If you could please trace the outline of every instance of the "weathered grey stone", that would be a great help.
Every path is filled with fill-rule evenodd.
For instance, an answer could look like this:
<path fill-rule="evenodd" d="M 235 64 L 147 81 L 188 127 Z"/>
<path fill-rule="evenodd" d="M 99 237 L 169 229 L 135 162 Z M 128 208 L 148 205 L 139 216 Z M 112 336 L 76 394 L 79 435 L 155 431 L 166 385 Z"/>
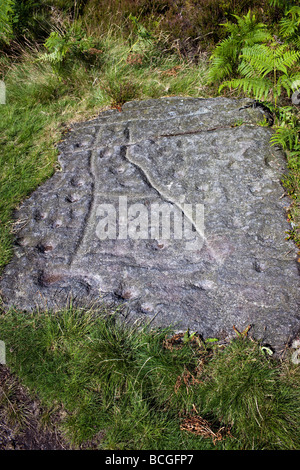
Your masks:
<path fill-rule="evenodd" d="M 61 170 L 30 195 L 16 214 L 19 224 L 13 259 L 6 268 L 0 285 L 5 305 L 28 310 L 36 308 L 60 308 L 69 300 L 81 305 L 106 301 L 127 304 L 133 318 L 153 319 L 155 325 L 175 325 L 179 329 L 196 330 L 205 337 L 233 334 L 233 325 L 241 331 L 250 323 L 253 335 L 279 349 L 298 332 L 300 325 L 299 305 L 300 301 L 297 250 L 293 242 L 286 240 L 286 232 L 290 229 L 284 209 L 290 204 L 280 183 L 286 160 L 280 150 L 270 146 L 271 129 L 258 125 L 265 118 L 263 109 L 249 106 L 249 100 L 174 98 L 125 103 L 122 112 L 113 110 L 102 113 L 92 121 L 75 125 L 72 132 L 59 145 Z M 113 204 L 117 209 L 120 196 L 127 197 L 128 207 L 137 202 L 150 210 L 155 202 L 194 222 L 194 231 L 189 238 L 199 243 L 191 246 L 186 238 L 163 238 L 161 233 L 152 234 L 150 225 L 141 240 L 129 235 L 123 239 L 100 240 L 96 233 L 100 217 L 98 210 L 102 204 Z M 184 203 L 204 205 L 204 226 L 191 216 Z M 117 212 L 117 221 L 123 230 L 128 224 Z M 128 225 L 135 221 L 132 213 Z"/>

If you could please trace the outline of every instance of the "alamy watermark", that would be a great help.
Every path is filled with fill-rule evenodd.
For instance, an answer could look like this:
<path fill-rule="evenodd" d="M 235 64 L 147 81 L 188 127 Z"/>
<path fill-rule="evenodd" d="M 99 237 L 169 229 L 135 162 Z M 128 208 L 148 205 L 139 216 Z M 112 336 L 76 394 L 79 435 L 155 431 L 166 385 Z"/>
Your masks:
<path fill-rule="evenodd" d="M 291 86 L 292 90 L 294 90 L 293 94 L 292 95 L 292 103 L 295 105 L 300 105 L 300 80 L 295 80 Z"/>
<path fill-rule="evenodd" d="M 6 104 L 6 88 L 5 84 L 1 79 L 0 81 L 0 104 Z"/>
<path fill-rule="evenodd" d="M 204 208 L 203 204 L 189 204 L 184 202 L 185 196 L 180 197 L 179 202 L 173 203 L 166 202 L 159 204 L 155 202 L 151 204 L 134 203 L 129 206 L 127 196 L 119 196 L 117 204 L 106 203 L 98 205 L 96 214 L 99 218 L 96 229 L 96 234 L 100 240 L 123 240 L 127 239 L 138 240 L 145 240 L 149 239 L 158 240 L 185 240 L 185 250 L 200 250 L 205 242 L 204 230 Z"/>
<path fill-rule="evenodd" d="M 292 355 L 291 360 L 294 364 L 300 364 L 300 340 L 294 340 L 291 346 L 292 349 L 296 349 L 295 350 Z"/>
<path fill-rule="evenodd" d="M 4 342 L 0 340 L 0 364 L 5 365 L 6 363 L 6 351 L 5 344 Z"/>

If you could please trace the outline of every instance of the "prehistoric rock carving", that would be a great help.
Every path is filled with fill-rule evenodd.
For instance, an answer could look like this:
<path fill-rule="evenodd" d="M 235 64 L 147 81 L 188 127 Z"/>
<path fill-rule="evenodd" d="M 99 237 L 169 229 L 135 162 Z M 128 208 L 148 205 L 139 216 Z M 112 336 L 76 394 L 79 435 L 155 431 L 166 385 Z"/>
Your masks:
<path fill-rule="evenodd" d="M 299 330 L 299 276 L 296 258 L 297 250 L 292 242 L 285 239 L 289 225 L 286 220 L 285 209 L 289 204 L 280 182 L 285 166 L 285 157 L 280 150 L 270 146 L 271 129 L 258 125 L 265 115 L 263 110 L 249 106 L 249 100 L 234 100 L 225 98 L 203 99 L 173 97 L 125 104 L 122 111 L 112 110 L 101 113 L 95 120 L 75 125 L 73 129 L 59 145 L 61 170 L 35 191 L 23 204 L 16 214 L 19 227 L 16 239 L 14 258 L 5 269 L 1 283 L 1 290 L 5 305 L 30 310 L 37 308 L 62 308 L 70 298 L 75 304 L 82 305 L 104 301 L 127 304 L 133 318 L 153 319 L 155 325 L 176 325 L 180 329 L 196 330 L 205 337 L 232 333 L 233 324 L 241 331 L 251 323 L 254 335 L 279 349 Z M 156 208 L 155 218 L 150 211 Z"/>

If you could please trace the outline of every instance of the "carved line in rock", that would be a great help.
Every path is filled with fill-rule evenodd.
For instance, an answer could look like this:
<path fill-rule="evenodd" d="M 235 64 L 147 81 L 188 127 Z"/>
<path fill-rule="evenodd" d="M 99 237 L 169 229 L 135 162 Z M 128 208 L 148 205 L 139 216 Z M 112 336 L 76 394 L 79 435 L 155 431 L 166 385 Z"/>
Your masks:
<path fill-rule="evenodd" d="M 206 244 L 208 251 L 212 257 L 212 258 L 216 260 L 217 264 L 222 264 L 224 261 L 216 252 L 211 245 L 209 241 L 205 235 L 202 227 L 194 220 L 192 216 L 180 202 L 174 199 L 169 195 L 161 191 L 157 186 L 147 171 L 136 161 L 130 156 L 130 146 L 138 145 L 138 142 L 131 142 L 130 132 L 128 138 L 129 142 L 126 146 L 125 144 L 126 150 L 125 157 L 129 162 L 140 170 L 150 185 L 161 197 L 161 198 L 174 205 L 182 212 L 189 221 L 195 228 L 199 236 Z M 188 131 L 184 133 L 172 134 L 159 137 L 170 137 L 182 135 L 190 134 Z M 234 126 L 220 126 L 220 128 L 225 129 L 231 128 Z M 209 129 L 209 131 L 213 131 L 218 128 L 212 128 L 214 129 Z M 191 134 L 199 132 L 197 131 L 192 131 Z"/>
<path fill-rule="evenodd" d="M 89 205 L 88 213 L 85 215 L 83 223 L 83 228 L 75 249 L 70 258 L 69 265 L 71 267 L 83 241 L 85 236 L 86 230 L 88 226 L 89 221 L 94 208 L 95 196 L 95 190 L 96 176 L 94 165 L 94 158 L 95 160 L 94 152 L 91 152 L 91 154 L 89 160 L 89 171 L 91 176 L 92 182 L 92 190 L 91 199 Z"/>
<path fill-rule="evenodd" d="M 196 223 L 192 216 L 180 202 L 158 188 L 155 182 L 146 169 L 131 157 L 130 152 L 130 148 L 145 142 L 145 140 L 132 141 L 129 125 L 130 121 L 122 132 L 127 143 L 119 146 L 121 155 L 132 165 L 138 169 L 143 179 L 150 187 L 156 191 L 159 196 L 167 202 L 176 206 L 185 216 L 194 227 L 201 240 L 206 243 L 206 246 L 213 259 L 215 259 L 218 264 L 222 264 L 224 261 L 214 250 L 206 236 L 205 236 L 203 228 Z M 78 240 L 76 248 L 72 254 L 70 260 L 69 265 L 71 268 L 85 237 L 86 230 L 88 226 L 88 223 L 95 208 L 96 176 L 95 164 L 96 152 L 92 151 L 89 161 L 89 167 L 92 180 L 92 191 L 91 200 L 88 213 L 84 219 L 82 232 L 79 240 Z M 212 132 L 218 130 L 235 128 L 235 125 L 230 125 L 228 126 L 216 126 L 212 128 L 200 129 L 195 129 L 191 131 L 181 132 L 170 134 L 164 134 L 151 136 L 146 140 L 158 140 L 159 138 L 174 137 L 185 135 L 191 135 L 199 133 Z M 251 123 L 247 122 L 243 122 L 239 127 L 247 125 L 249 126 L 256 127 Z M 96 139 L 99 143 L 99 136 L 101 132 L 102 125 L 98 130 L 98 134 Z M 96 194 L 101 194 L 98 190 Z M 96 140 L 94 138 L 91 144 Z M 123 147 L 125 151 L 123 152 Z"/>

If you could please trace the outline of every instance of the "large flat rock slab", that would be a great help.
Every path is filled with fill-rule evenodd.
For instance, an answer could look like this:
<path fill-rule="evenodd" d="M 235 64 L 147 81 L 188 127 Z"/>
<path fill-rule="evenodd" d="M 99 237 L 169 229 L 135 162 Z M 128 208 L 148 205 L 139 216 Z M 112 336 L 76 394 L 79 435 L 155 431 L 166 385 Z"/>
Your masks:
<path fill-rule="evenodd" d="M 264 118 L 264 110 L 250 106 L 249 100 L 236 100 L 224 98 L 202 99 L 173 97 L 127 103 L 121 112 L 114 110 L 103 112 L 94 120 L 76 125 L 59 145 L 61 170 L 35 191 L 22 205 L 16 214 L 17 231 L 14 257 L 4 271 L 1 283 L 1 292 L 5 305 L 26 310 L 63 308 L 69 300 L 81 306 L 105 302 L 127 305 L 132 318 L 152 319 L 155 325 L 174 325 L 178 329 L 196 330 L 205 337 L 233 334 L 233 325 L 241 331 L 251 323 L 253 335 L 279 349 L 300 330 L 299 302 L 299 275 L 296 246 L 285 238 L 290 227 L 286 219 L 286 208 L 289 203 L 280 182 L 285 166 L 285 157 L 280 150 L 270 146 L 271 129 L 260 125 Z"/>

